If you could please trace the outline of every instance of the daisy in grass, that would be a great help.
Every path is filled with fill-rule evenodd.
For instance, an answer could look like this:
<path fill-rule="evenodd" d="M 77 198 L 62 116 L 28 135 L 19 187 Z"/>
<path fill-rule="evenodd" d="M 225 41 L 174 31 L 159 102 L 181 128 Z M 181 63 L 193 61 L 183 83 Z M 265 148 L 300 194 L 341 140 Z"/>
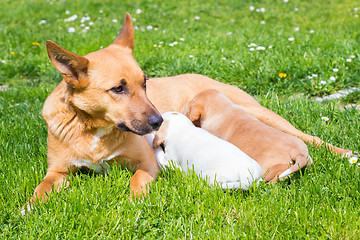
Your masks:
<path fill-rule="evenodd" d="M 357 162 L 358 158 L 356 157 L 351 157 L 349 160 L 350 165 L 351 164 L 355 164 Z"/>
<path fill-rule="evenodd" d="M 322 119 L 321 120 L 325 121 L 325 122 L 329 121 L 329 118 L 324 116 L 320 118 Z"/>

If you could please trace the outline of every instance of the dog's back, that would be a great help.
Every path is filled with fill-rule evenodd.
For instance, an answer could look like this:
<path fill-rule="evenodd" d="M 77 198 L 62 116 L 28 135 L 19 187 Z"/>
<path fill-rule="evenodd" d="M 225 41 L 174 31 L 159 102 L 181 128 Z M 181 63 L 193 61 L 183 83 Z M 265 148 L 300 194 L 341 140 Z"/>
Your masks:
<path fill-rule="evenodd" d="M 252 159 L 234 145 L 215 136 L 202 129 L 195 127 L 184 115 L 177 113 L 164 113 L 163 117 L 167 125 L 164 140 L 164 156 L 167 161 L 173 161 L 181 166 L 186 173 L 189 169 L 193 169 L 196 173 L 200 174 L 204 177 L 209 177 L 210 184 L 213 184 L 215 180 L 220 183 L 223 188 L 239 188 L 246 189 L 255 180 L 261 177 L 261 169 L 258 163 Z"/>

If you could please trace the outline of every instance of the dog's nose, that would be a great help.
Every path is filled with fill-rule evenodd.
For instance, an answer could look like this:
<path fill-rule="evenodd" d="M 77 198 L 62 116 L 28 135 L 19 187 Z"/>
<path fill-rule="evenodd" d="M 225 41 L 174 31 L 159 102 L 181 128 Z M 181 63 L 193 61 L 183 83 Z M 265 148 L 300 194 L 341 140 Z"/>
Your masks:
<path fill-rule="evenodd" d="M 150 126 L 151 124 L 151 126 L 155 131 L 159 129 L 163 121 L 163 119 L 161 115 L 154 115 L 150 117 L 149 117 L 147 121 Z"/>

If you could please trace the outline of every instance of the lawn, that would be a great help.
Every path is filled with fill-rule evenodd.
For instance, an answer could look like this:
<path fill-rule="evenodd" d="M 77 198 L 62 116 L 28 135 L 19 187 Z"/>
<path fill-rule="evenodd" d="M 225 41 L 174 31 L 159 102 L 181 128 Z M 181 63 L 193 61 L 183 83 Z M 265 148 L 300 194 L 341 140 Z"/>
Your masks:
<path fill-rule="evenodd" d="M 316 97 L 323 97 L 344 89 L 360 88 L 360 4 L 357 0 L 305 1 L 296 0 L 222 1 L 140 1 L 92 0 L 86 1 L 52 0 L 1 0 L 0 5 L 0 190 L 0 239 L 219 239 L 360 239 L 360 167 L 323 148 L 308 147 L 314 163 L 309 169 L 295 174 L 281 183 L 268 185 L 263 183 L 247 192 L 239 191 L 224 192 L 219 187 L 210 187 L 194 174 L 186 175 L 177 170 L 162 173 L 151 187 L 149 197 L 144 200 L 133 203 L 128 200 L 131 172 L 114 165 L 112 173 L 104 175 L 80 174 L 71 177 L 69 188 L 50 195 L 47 203 L 37 205 L 33 212 L 24 217 L 20 216 L 20 208 L 27 202 L 46 173 L 47 133 L 46 125 L 40 114 L 44 100 L 62 79 L 48 59 L 44 42 L 48 39 L 81 56 L 111 44 L 120 30 L 126 11 L 132 15 L 136 30 L 134 55 L 144 72 L 151 77 L 169 76 L 186 73 L 198 73 L 239 87 L 251 94 L 264 106 L 279 114 L 306 133 L 315 135 L 337 146 L 353 150 L 360 150 L 360 112 L 354 108 L 343 109 L 343 105 L 360 103 L 359 90 L 342 99 L 318 102 Z"/>

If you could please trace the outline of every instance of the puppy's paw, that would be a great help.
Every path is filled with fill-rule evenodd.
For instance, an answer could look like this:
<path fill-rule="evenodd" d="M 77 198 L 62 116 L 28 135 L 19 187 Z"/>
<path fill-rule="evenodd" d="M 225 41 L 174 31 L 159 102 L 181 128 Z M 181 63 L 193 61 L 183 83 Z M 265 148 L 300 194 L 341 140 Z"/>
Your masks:
<path fill-rule="evenodd" d="M 20 212 L 20 213 L 22 216 L 26 216 L 26 214 L 31 212 L 32 208 L 33 208 L 29 202 L 25 204 L 22 208 Z"/>

